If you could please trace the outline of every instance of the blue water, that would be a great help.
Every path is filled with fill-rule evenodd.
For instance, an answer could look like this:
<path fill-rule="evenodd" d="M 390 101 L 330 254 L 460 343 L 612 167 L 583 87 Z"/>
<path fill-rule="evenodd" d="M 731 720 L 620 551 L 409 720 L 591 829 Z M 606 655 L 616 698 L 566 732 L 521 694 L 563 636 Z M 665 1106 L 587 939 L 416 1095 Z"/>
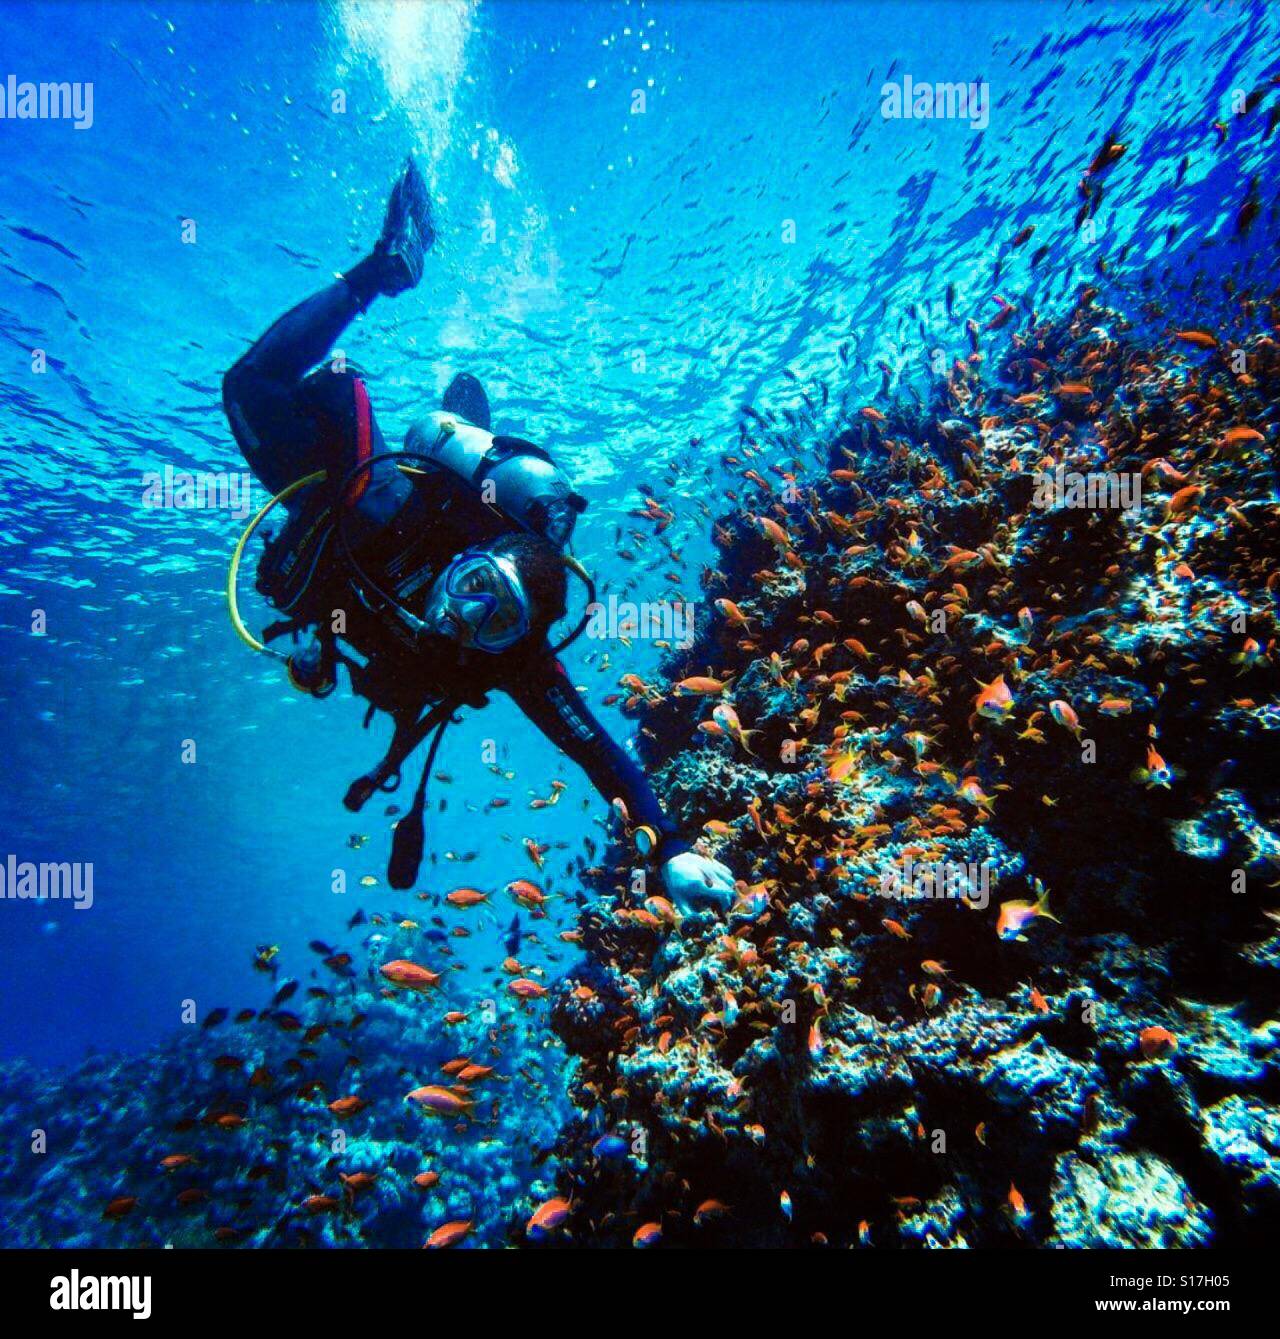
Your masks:
<path fill-rule="evenodd" d="M 590 500 L 577 548 L 609 589 L 661 595 L 673 560 L 652 545 L 633 563 L 619 555 L 639 485 L 671 475 L 685 592 L 695 597 L 714 504 L 742 403 L 799 404 L 799 384 L 837 370 L 842 347 L 868 387 L 925 359 L 951 283 L 960 309 L 994 310 L 995 292 L 1049 311 L 1106 259 L 1115 272 L 1177 279 L 1198 264 L 1253 277 L 1274 258 L 1210 244 L 1230 234 L 1253 164 L 1273 189 L 1276 147 L 1257 130 L 1225 167 L 1211 123 L 1232 121 L 1230 98 L 1274 74 L 1280 11 L 1264 4 L 559 4 L 6 4 L 0 12 L 0 75 L 93 82 L 94 122 L 0 121 L 0 495 L 3 783 L 0 856 L 93 863 L 94 905 L 0 903 L 0 1054 L 61 1066 L 91 1048 L 136 1051 L 177 1030 L 183 1000 L 207 1009 L 261 998 L 251 950 L 272 943 L 297 965 L 310 939 L 340 940 L 354 910 L 413 910 L 382 882 L 390 822 L 377 802 L 357 818 L 340 806 L 346 784 L 379 757 L 383 740 L 344 694 L 316 705 L 234 640 L 221 603 L 226 561 L 241 524 L 224 510 L 150 510 L 142 504 L 147 471 L 240 469 L 219 405 L 219 376 L 276 314 L 362 254 L 376 232 L 388 184 L 407 148 L 420 153 L 438 202 L 443 236 L 418 293 L 376 307 L 343 342 L 370 375 L 374 404 L 391 441 L 462 367 L 482 378 L 504 426 L 550 446 Z M 554 844 L 545 874 L 558 903 L 546 941 L 573 919 L 568 864 L 601 829 L 608 807 L 507 704 L 499 701 L 450 736 L 439 767 L 453 775 L 421 888 L 496 887 L 532 871 L 521 840 Z M 990 124 L 883 119 L 879 86 L 908 72 L 918 81 L 987 81 Z M 1087 241 L 1073 228 L 1079 178 L 1114 123 L 1129 146 Z M 580 643 L 570 669 L 598 705 L 624 671 L 651 668 L 656 650 Z M 473 973 L 494 963 L 509 902 L 454 948 Z M 495 776 L 480 759 L 484 740 L 495 740 L 514 779 Z M 556 777 L 569 787 L 554 810 L 526 808 Z M 1034 241 L 1011 255 L 1008 239 L 1031 223 Z"/>

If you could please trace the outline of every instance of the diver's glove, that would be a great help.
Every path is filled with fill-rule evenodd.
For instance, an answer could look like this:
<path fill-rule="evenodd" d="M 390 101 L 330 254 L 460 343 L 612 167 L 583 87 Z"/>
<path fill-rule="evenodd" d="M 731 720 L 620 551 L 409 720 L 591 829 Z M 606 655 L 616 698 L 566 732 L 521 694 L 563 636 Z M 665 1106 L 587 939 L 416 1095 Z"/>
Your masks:
<path fill-rule="evenodd" d="M 379 295 L 393 296 L 415 288 L 423 276 L 425 255 L 436 238 L 429 191 L 411 154 L 401 175 L 392 188 L 381 233 L 372 253 L 343 276 L 363 310 Z"/>
<path fill-rule="evenodd" d="M 711 904 L 724 911 L 731 904 L 734 888 L 734 881 L 731 871 L 720 862 L 692 851 L 685 851 L 664 861 L 661 866 L 661 875 L 668 893 L 673 902 L 685 909 L 695 908 Z"/>

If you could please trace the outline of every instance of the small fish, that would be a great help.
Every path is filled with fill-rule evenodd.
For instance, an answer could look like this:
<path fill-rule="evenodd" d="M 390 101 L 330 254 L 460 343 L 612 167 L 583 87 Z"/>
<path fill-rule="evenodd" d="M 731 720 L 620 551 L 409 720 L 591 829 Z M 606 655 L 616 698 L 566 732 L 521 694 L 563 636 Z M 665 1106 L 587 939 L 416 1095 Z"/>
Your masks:
<path fill-rule="evenodd" d="M 1020 1228 L 1026 1227 L 1030 1222 L 1032 1216 L 1026 1205 L 1024 1198 L 1012 1181 L 1007 1198 L 1007 1205 L 1010 1216 L 1015 1225 Z"/>
<path fill-rule="evenodd" d="M 570 1200 L 560 1197 L 555 1197 L 542 1202 L 530 1217 L 526 1225 L 526 1233 L 537 1241 L 550 1235 L 564 1224 L 570 1215 L 572 1207 Z"/>
<path fill-rule="evenodd" d="M 1230 655 L 1230 662 L 1239 666 L 1237 676 L 1241 675 L 1258 666 L 1268 664 L 1268 654 L 1256 639 L 1250 637 L 1245 639 L 1240 650 Z"/>
<path fill-rule="evenodd" d="M 1060 725 L 1073 733 L 1078 740 L 1082 736 L 1083 730 L 1077 714 L 1073 707 L 1065 700 L 1055 699 L 1049 703 L 1051 717 Z"/>
<path fill-rule="evenodd" d="M 538 999 L 547 995 L 547 988 L 528 978 L 521 977 L 508 983 L 508 991 L 522 999 Z"/>
<path fill-rule="evenodd" d="M 702 1202 L 697 1208 L 693 1216 L 693 1221 L 696 1226 L 700 1226 L 724 1216 L 730 1212 L 729 1206 L 713 1197 Z"/>
<path fill-rule="evenodd" d="M 976 808 L 985 812 L 989 811 L 994 803 L 993 799 L 985 793 L 977 776 L 971 774 L 963 779 L 957 788 L 957 794 Z"/>
<path fill-rule="evenodd" d="M 1145 766 L 1136 769 L 1132 774 L 1132 780 L 1145 784 L 1148 789 L 1159 788 L 1169 789 L 1176 778 L 1182 774 L 1181 770 L 1168 764 L 1155 748 L 1153 744 L 1149 744 Z"/>
<path fill-rule="evenodd" d="M 826 1047 L 822 1036 L 819 1018 L 815 1018 L 810 1027 L 807 1040 L 807 1048 L 810 1059 L 820 1060 Z"/>
<path fill-rule="evenodd" d="M 988 684 L 978 680 L 981 690 L 974 700 L 976 713 L 985 718 L 1000 721 L 1005 721 L 1014 709 L 1014 700 L 1002 674 Z"/>
<path fill-rule="evenodd" d="M 1149 1026 L 1142 1029 L 1139 1035 L 1139 1044 L 1143 1057 L 1148 1060 L 1161 1059 L 1177 1050 L 1178 1044 L 1176 1036 L 1162 1026 Z"/>
<path fill-rule="evenodd" d="M 707 676 L 692 676 L 679 681 L 675 686 L 677 691 L 684 694 L 710 696 L 718 695 L 724 691 L 726 684 L 720 680 Z"/>
<path fill-rule="evenodd" d="M 591 1149 L 593 1155 L 597 1158 L 602 1160 L 619 1158 L 627 1154 L 630 1146 L 624 1138 L 614 1133 L 607 1133 L 596 1140 Z"/>
<path fill-rule="evenodd" d="M 1100 714 L 1111 717 L 1116 717 L 1129 714 L 1132 710 L 1132 700 L 1125 698 L 1107 698 L 1098 703 L 1098 710 Z"/>
<path fill-rule="evenodd" d="M 734 601 L 721 597 L 714 602 L 716 608 L 725 618 L 730 627 L 742 627 L 750 631 L 749 624 L 749 618 Z"/>
<path fill-rule="evenodd" d="M 380 974 L 392 984 L 407 990 L 424 993 L 430 989 L 438 987 L 441 975 L 408 960 L 397 960 L 384 964 L 380 969 Z"/>
<path fill-rule="evenodd" d="M 424 1245 L 424 1249 L 441 1249 L 456 1246 L 470 1234 L 473 1228 L 473 1220 L 456 1220 L 446 1223 L 434 1231 Z"/>
<path fill-rule="evenodd" d="M 474 888 L 466 887 L 461 887 L 446 894 L 444 900 L 453 906 L 460 908 L 469 908 L 488 901 L 488 895 Z"/>
<path fill-rule="evenodd" d="M 713 710 L 713 721 L 720 726 L 727 736 L 740 746 L 746 753 L 756 756 L 748 744 L 746 739 L 760 732 L 744 730 L 734 708 L 727 703 L 721 702 Z"/>
<path fill-rule="evenodd" d="M 1207 332 L 1196 330 L 1185 330 L 1176 332 L 1175 337 L 1178 341 L 1203 349 L 1217 348 L 1217 340 L 1213 335 Z"/>
<path fill-rule="evenodd" d="M 1100 175 L 1116 163 L 1126 152 L 1127 146 L 1116 139 L 1116 130 L 1109 131 L 1086 171 L 1086 177 Z"/>
<path fill-rule="evenodd" d="M 435 1085 L 425 1085 L 408 1093 L 405 1100 L 414 1102 L 420 1107 L 443 1116 L 449 1116 L 469 1114 L 475 1104 L 449 1089 Z"/>
<path fill-rule="evenodd" d="M 1048 893 L 1037 880 L 1036 886 L 1039 896 L 1035 902 L 1024 900 L 1013 900 L 1001 904 L 996 930 L 1000 940 L 1025 942 L 1027 937 L 1022 933 L 1024 927 L 1037 918 L 1044 918 L 1060 923 L 1048 909 Z"/>

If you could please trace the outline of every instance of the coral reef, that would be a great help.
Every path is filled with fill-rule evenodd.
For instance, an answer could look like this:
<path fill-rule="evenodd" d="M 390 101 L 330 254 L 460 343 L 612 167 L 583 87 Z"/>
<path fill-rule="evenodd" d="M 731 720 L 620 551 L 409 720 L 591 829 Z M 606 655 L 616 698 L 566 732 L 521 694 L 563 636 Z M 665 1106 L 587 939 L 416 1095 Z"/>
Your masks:
<path fill-rule="evenodd" d="M 1273 456 L 1280 388 L 1275 302 L 1237 299 L 1217 330 L 1169 328 L 1149 302 L 1131 319 L 1086 288 L 1066 316 L 992 334 L 968 322 L 969 349 L 922 392 L 911 386 L 861 406 L 845 388 L 834 428 L 808 413 L 745 412 L 733 468 L 743 485 L 715 526 L 719 564 L 702 579 L 714 616 L 624 703 L 668 805 L 739 878 L 732 908 L 671 908 L 638 878 L 622 841 L 610 848 L 581 921 L 585 959 L 554 992 L 552 1025 L 580 1062 L 571 1086 L 580 1115 L 562 1137 L 559 1190 L 573 1205 L 559 1240 L 679 1245 L 1194 1246 L 1260 1241 L 1277 1228 L 1277 917 L 1270 913 L 1280 863 L 1276 623 L 1280 530 Z"/>
<path fill-rule="evenodd" d="M 478 1245 L 979 1247 L 1218 1246 L 1264 1241 L 1280 1222 L 1280 1085 L 1275 882 L 1280 867 L 1276 618 L 1280 539 L 1273 459 L 1280 381 L 1274 305 L 1239 302 L 1237 331 L 1138 329 L 1086 290 L 1067 317 L 1005 332 L 993 347 L 971 321 L 968 354 L 930 384 L 860 405 L 846 386 L 828 416 L 750 411 L 726 466 L 744 477 L 714 528 L 719 564 L 704 571 L 705 617 L 650 683 L 628 673 L 622 707 L 669 809 L 738 878 L 732 905 L 671 905 L 616 831 L 599 863 L 581 872 L 577 927 L 558 936 L 582 955 L 558 980 L 558 950 L 508 931 L 506 959 L 476 995 L 453 988 L 447 923 L 376 912 L 358 955 L 319 941 L 304 980 L 284 978 L 270 946 L 254 959 L 272 987 L 266 1008 L 213 1012 L 147 1055 L 93 1060 L 66 1075 L 0 1069 L 0 1188 L 11 1245 Z M 506 889 L 531 918 L 546 917 L 542 889 L 518 879 Z M 464 888 L 445 897 L 456 912 L 488 899 Z"/>
<path fill-rule="evenodd" d="M 295 1006 L 296 981 L 280 980 L 269 1008 L 232 1015 L 220 1008 L 164 1045 L 139 1056 L 94 1058 L 67 1074 L 48 1075 L 21 1063 L 0 1068 L 0 1192 L 10 1247 L 421 1246 L 452 1225 L 456 1240 L 502 1245 L 512 1202 L 553 1169 L 544 1165 L 562 1116 L 555 1056 L 541 1048 L 542 1020 L 525 1005 L 499 998 L 472 1001 L 465 1011 L 439 993 L 392 989 L 379 969 L 403 954 L 412 930 L 404 926 L 368 941 L 369 963 L 361 968 L 326 945 L 323 969 Z"/>

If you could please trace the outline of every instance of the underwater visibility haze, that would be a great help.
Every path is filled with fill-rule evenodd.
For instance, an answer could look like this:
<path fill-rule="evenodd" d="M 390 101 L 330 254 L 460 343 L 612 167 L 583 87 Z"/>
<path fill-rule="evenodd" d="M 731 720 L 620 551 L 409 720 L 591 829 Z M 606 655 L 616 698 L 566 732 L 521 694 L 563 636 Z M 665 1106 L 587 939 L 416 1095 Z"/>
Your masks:
<path fill-rule="evenodd" d="M 0 428 L 4 774 L 0 795 L 0 1203 L 7 1247 L 1130 1247 L 1261 1246 L 1280 1226 L 1280 689 L 1277 435 L 1280 431 L 1280 7 L 1242 0 L 1173 3 L 231 2 L 5 4 L 0 7 Z M 274 494 L 307 477 L 250 535 L 226 592 L 236 542 Z M 456 715 L 431 758 L 418 711 Z"/>

